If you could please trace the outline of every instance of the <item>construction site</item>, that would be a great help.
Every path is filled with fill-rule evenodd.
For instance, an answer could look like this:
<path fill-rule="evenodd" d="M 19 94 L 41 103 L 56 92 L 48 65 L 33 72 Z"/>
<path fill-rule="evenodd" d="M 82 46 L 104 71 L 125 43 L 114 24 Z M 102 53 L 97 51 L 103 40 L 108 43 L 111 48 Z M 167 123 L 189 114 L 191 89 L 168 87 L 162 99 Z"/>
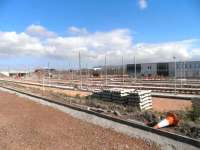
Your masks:
<path fill-rule="evenodd" d="M 200 150 L 200 32 L 199 28 L 200 22 L 200 0 L 63 0 L 0 0 L 0 150 Z"/>
<path fill-rule="evenodd" d="M 69 149 L 105 149 L 179 149 L 181 144 L 183 149 L 197 149 L 200 145 L 200 82 L 198 78 L 187 78 L 164 76 L 148 76 L 139 75 L 135 68 L 132 74 L 127 72 L 126 65 L 118 66 L 118 70 L 113 71 L 113 67 L 104 66 L 100 68 L 89 69 L 87 68 L 82 69 L 79 61 L 79 69 L 75 70 L 71 69 L 67 70 L 45 69 L 40 68 L 29 72 L 14 72 L 5 74 L 5 72 L 1 73 L 0 86 L 1 90 L 1 112 L 5 115 L 0 119 L 4 121 L 7 128 L 2 127 L 2 134 L 8 134 L 7 139 L 4 144 L 6 148 L 20 147 L 24 146 L 14 142 L 8 147 L 6 143 L 11 137 L 15 141 L 17 140 L 12 137 L 16 134 L 22 134 L 19 143 L 23 141 L 31 148 L 40 149 L 53 146 L 55 148 L 59 147 Z M 38 105 L 23 99 L 35 99 L 39 99 L 39 103 L 55 108 L 62 106 L 61 111 L 67 112 L 63 109 L 71 109 L 66 115 L 54 109 Z M 11 116 L 16 117 L 14 122 L 10 123 L 7 117 L 7 111 Z M 71 139 L 70 145 L 64 145 L 63 137 Z M 27 131 L 20 132 L 14 128 L 27 128 Z M 104 120 L 108 120 L 112 122 L 108 127 Z M 16 107 L 10 108 L 10 103 L 16 103 Z M 45 127 L 43 128 L 34 129 L 41 125 Z M 79 140 L 72 141 L 77 135 Z M 45 128 L 53 128 L 47 132 Z M 74 112 L 70 111 L 79 111 L 78 115 Z M 95 119 L 102 118 L 102 122 Z M 116 121 L 120 127 L 115 126 Z M 86 114 L 91 116 L 89 118 L 84 115 Z M 27 141 L 30 138 L 35 140 Z M 54 133 L 54 127 L 57 127 Z M 155 140 L 151 138 L 156 136 Z M 8 122 L 11 126 L 7 126 Z M 146 136 L 147 133 L 151 135 Z"/>

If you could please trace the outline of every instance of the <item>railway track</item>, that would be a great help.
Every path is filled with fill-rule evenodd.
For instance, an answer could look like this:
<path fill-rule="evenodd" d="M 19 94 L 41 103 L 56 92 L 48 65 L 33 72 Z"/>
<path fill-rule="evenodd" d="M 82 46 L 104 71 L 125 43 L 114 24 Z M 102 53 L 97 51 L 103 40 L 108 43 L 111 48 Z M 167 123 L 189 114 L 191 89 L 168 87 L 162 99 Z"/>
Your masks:
<path fill-rule="evenodd" d="M 55 100 L 50 99 L 43 97 L 30 93 L 16 89 L 17 88 L 12 88 L 0 85 L 1 88 L 30 97 L 35 98 L 54 105 L 61 106 L 80 112 L 82 112 L 96 117 L 105 119 L 124 126 L 134 128 L 142 132 L 145 132 L 147 137 L 149 134 L 163 140 L 168 140 L 172 142 L 173 142 L 172 147 L 179 149 L 181 145 L 181 149 L 199 149 L 200 147 L 200 141 L 188 137 L 173 133 L 157 129 L 152 128 L 144 125 L 135 121 L 126 120 L 117 118 L 103 113 L 99 113 L 94 111 L 91 110 L 93 109 L 89 109 L 90 107 L 83 106 L 79 105 L 67 104 L 63 102 L 59 102 Z M 163 142 L 166 144 L 167 141 Z"/>
<path fill-rule="evenodd" d="M 105 87 L 103 88 L 110 87 L 116 87 L 131 88 L 140 89 L 151 90 L 154 92 L 170 93 L 174 93 L 174 89 L 175 85 L 173 80 L 165 81 L 156 81 L 154 82 L 150 80 L 149 82 L 148 80 L 146 81 L 140 80 L 136 82 L 131 81 L 128 80 L 123 83 L 121 82 L 123 81 L 107 81 L 107 86 L 105 86 L 105 80 L 101 80 L 97 81 L 98 80 L 91 81 L 86 81 L 88 80 L 84 81 L 83 85 L 89 88 L 90 87 L 95 87 L 100 88 Z M 200 82 L 199 80 L 191 81 L 184 81 L 182 82 L 177 80 L 176 87 L 176 92 L 182 94 L 193 94 L 200 95 Z M 57 85 L 61 85 L 65 86 L 71 84 L 75 85 L 80 86 L 80 82 L 78 80 L 73 82 L 68 81 L 61 81 L 53 79 L 49 82 L 52 84 Z"/>
<path fill-rule="evenodd" d="M 156 83 L 150 82 L 136 82 L 136 83 L 132 81 L 128 82 L 124 82 L 124 85 L 122 82 L 108 81 L 107 80 L 107 84 L 115 85 L 120 86 L 118 85 L 123 86 L 123 85 L 132 86 L 137 86 L 154 87 L 169 87 L 174 88 L 174 82 L 167 83 L 159 82 L 161 83 L 154 82 Z M 185 81 L 181 83 L 178 83 L 177 81 L 176 86 L 178 88 L 200 88 L 200 83 L 186 83 Z M 66 85 L 72 83 L 71 81 L 65 82 L 67 81 L 61 81 L 51 80 L 50 84 L 55 84 Z M 95 85 L 96 84 L 105 84 L 105 81 L 85 81 L 84 84 L 89 84 L 87 85 L 91 84 Z M 72 82 L 75 84 L 79 84 L 81 82 L 77 81 Z M 41 80 L 40 83 L 42 83 Z"/>
<path fill-rule="evenodd" d="M 170 87 L 154 86 L 142 86 L 124 85 L 118 85 L 112 84 L 108 85 L 96 84 L 83 84 L 84 90 L 87 91 L 93 91 L 94 89 L 109 88 L 132 88 L 140 90 L 152 90 L 152 92 L 159 93 L 173 93 L 175 92 L 174 87 Z M 55 84 L 57 83 L 52 84 L 48 84 L 36 83 L 32 82 L 8 80 L 0 79 L 0 81 L 14 83 L 24 84 L 31 85 L 40 86 L 56 88 L 72 90 L 75 89 L 71 86 L 69 86 L 65 84 Z M 187 94 L 196 95 L 200 95 L 200 88 L 183 88 L 177 87 L 176 90 L 176 94 Z M 80 82 L 79 84 L 74 84 L 79 87 L 80 87 Z"/>

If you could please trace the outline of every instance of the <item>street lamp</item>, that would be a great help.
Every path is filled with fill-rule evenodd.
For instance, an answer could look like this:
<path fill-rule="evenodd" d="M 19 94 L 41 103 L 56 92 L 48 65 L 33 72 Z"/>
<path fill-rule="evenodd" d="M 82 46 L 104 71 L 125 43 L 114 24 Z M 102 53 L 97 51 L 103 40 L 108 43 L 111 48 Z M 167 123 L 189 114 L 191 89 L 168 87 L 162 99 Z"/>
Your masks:
<path fill-rule="evenodd" d="M 105 84 L 107 87 L 107 58 L 105 54 L 105 78 L 106 82 L 105 80 Z"/>
<path fill-rule="evenodd" d="M 82 83 L 83 85 L 82 80 L 82 74 L 81 61 L 81 55 L 79 50 L 79 56 L 78 54 L 79 60 L 79 72 L 81 80 L 81 90 L 82 88 Z"/>
<path fill-rule="evenodd" d="M 181 87 L 182 89 L 182 85 L 183 75 L 183 62 L 180 62 L 180 73 L 181 83 Z"/>
<path fill-rule="evenodd" d="M 137 75 L 136 74 L 136 56 L 134 56 L 134 70 L 135 82 L 136 82 Z"/>
<path fill-rule="evenodd" d="M 174 94 L 176 94 L 176 57 L 175 56 L 173 57 L 174 61 Z"/>
<path fill-rule="evenodd" d="M 50 63 L 48 61 L 48 83 L 50 87 Z"/>
<path fill-rule="evenodd" d="M 122 82 L 124 85 L 124 59 L 122 55 Z"/>

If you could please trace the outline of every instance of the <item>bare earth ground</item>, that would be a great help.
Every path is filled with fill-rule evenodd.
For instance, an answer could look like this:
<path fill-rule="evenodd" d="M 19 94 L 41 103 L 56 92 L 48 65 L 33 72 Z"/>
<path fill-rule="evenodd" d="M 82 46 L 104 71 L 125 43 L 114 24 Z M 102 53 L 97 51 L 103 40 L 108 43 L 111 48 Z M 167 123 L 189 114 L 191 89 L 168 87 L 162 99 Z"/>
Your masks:
<path fill-rule="evenodd" d="M 64 113 L 49 107 L 45 106 L 29 101 L 28 101 L 13 94 L 10 94 L 0 91 L 0 149 L 7 150 L 7 149 L 14 150 L 12 149 L 19 150 L 27 149 L 36 150 L 42 149 L 55 150 L 79 150 L 86 149 L 97 150 L 117 149 L 121 150 L 128 149 L 154 149 L 158 148 L 154 145 L 153 146 L 146 142 L 140 139 L 135 139 L 119 133 L 115 132 L 110 129 L 105 129 L 95 125 L 87 123 L 83 121 L 74 118 Z"/>
<path fill-rule="evenodd" d="M 168 98 L 160 98 L 154 97 L 152 98 L 153 106 L 153 110 L 161 112 L 173 111 L 178 110 L 183 110 L 190 109 L 192 105 L 192 102 L 189 100 L 184 100 Z M 50 90 L 57 93 L 61 93 L 65 94 L 69 96 L 75 96 L 79 95 L 81 97 L 87 96 L 91 94 L 91 92 L 75 91 L 71 90 L 67 90 L 52 88 L 45 87 L 46 90 Z M 24 85 L 22 86 L 30 87 L 34 87 L 39 89 L 42 90 L 42 87 L 35 86 L 31 85 Z"/>
<path fill-rule="evenodd" d="M 62 89 L 56 88 L 45 87 L 44 90 L 51 91 L 58 93 L 62 93 L 67 95 L 70 96 L 74 97 L 78 95 L 78 96 L 83 97 L 87 96 L 91 94 L 91 92 L 82 91 L 68 90 L 64 89 L 66 90 Z M 32 85 L 20 84 L 23 86 L 28 87 L 32 87 L 37 88 L 41 90 L 43 90 L 43 87 Z"/>
<path fill-rule="evenodd" d="M 192 102 L 188 100 L 173 99 L 169 98 L 161 98 L 153 97 L 152 101 L 153 103 L 153 110 L 161 112 L 173 111 L 178 110 L 183 110 L 190 109 L 192 106 Z"/>

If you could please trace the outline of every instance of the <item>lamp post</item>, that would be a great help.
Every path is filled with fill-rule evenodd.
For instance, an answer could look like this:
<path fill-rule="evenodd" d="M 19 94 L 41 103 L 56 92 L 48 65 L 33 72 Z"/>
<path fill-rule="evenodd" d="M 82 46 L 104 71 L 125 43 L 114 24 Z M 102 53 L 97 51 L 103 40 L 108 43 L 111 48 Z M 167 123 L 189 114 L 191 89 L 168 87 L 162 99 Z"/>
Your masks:
<path fill-rule="evenodd" d="M 48 83 L 50 87 L 50 63 L 48 61 Z"/>
<path fill-rule="evenodd" d="M 174 94 L 176 94 L 176 57 L 175 56 L 173 57 L 174 61 Z"/>
<path fill-rule="evenodd" d="M 124 59 L 122 55 L 122 81 L 124 85 Z"/>
<path fill-rule="evenodd" d="M 105 54 L 105 78 L 106 82 L 105 80 L 105 84 L 107 87 L 107 58 Z"/>
<path fill-rule="evenodd" d="M 180 65 L 180 71 L 181 75 L 180 73 L 181 81 L 181 89 L 182 87 L 183 74 L 183 62 L 181 62 Z"/>
<path fill-rule="evenodd" d="M 81 62 L 81 55 L 79 50 L 79 56 L 78 54 L 79 58 L 79 70 L 81 81 L 81 90 L 82 88 L 82 75 Z"/>
<path fill-rule="evenodd" d="M 136 57 L 134 55 L 134 70 L 135 82 L 136 82 L 137 75 L 136 74 Z"/>

